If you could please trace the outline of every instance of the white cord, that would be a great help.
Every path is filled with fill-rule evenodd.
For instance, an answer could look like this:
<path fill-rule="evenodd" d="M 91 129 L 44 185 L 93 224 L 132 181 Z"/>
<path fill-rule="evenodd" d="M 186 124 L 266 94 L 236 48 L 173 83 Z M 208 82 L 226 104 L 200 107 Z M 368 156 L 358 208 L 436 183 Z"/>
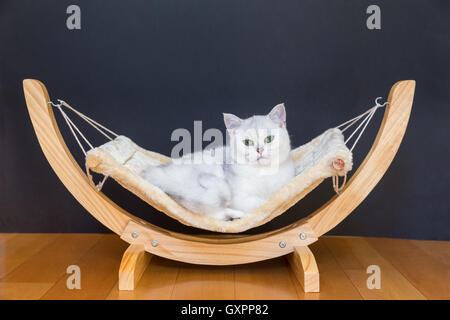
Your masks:
<path fill-rule="evenodd" d="M 114 140 L 99 128 L 101 128 L 108 132 L 116 137 L 119 135 L 109 129 L 82 113 L 72 107 L 64 101 L 59 99 L 58 100 L 62 106 L 63 105 L 64 106 L 71 110 L 92 126 L 102 134 L 110 140 Z"/>
<path fill-rule="evenodd" d="M 94 149 L 93 145 L 89 141 L 83 134 L 70 118 L 64 111 L 62 108 L 63 105 L 70 109 L 98 131 L 108 138 L 110 140 L 114 140 L 110 137 L 99 128 L 100 127 L 117 137 L 118 135 L 113 132 L 90 118 L 79 112 L 70 106 L 62 100 L 58 100 L 60 104 L 56 104 L 50 101 L 48 103 L 57 108 L 60 112 L 67 124 L 71 132 L 75 138 L 77 142 L 86 157 L 87 153 L 76 133 L 77 132 L 89 146 L 91 150 Z M 86 172 L 89 182 L 95 187 L 98 192 L 101 191 L 104 184 L 108 177 L 109 176 L 105 175 L 102 181 L 96 185 L 93 181 L 92 175 L 90 174 L 88 166 L 86 168 Z"/>
<path fill-rule="evenodd" d="M 383 97 L 377 97 L 375 100 L 375 106 L 356 117 L 343 123 L 336 127 L 337 128 L 347 125 L 345 128 L 341 129 L 341 132 L 343 132 L 358 122 L 362 117 L 363 119 L 357 127 L 345 141 L 346 145 L 352 137 L 356 134 L 362 126 L 362 129 L 357 137 L 355 141 L 349 151 L 353 151 L 354 148 L 364 132 L 372 118 L 378 108 L 386 106 L 390 102 L 386 102 L 383 104 L 381 104 L 377 101 Z"/>

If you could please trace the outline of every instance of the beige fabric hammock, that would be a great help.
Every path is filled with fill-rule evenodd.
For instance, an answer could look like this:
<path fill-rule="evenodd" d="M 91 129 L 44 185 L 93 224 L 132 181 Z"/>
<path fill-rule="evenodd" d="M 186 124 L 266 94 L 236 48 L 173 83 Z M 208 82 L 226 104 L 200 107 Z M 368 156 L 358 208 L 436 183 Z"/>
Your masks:
<path fill-rule="evenodd" d="M 255 209 L 244 217 L 230 221 L 223 221 L 204 215 L 197 214 L 186 209 L 157 187 L 140 177 L 140 173 L 149 166 L 163 164 L 171 161 L 171 159 L 160 154 L 146 150 L 138 146 L 126 136 L 119 136 L 113 140 L 97 148 L 92 149 L 86 153 L 86 168 L 96 172 L 111 177 L 124 187 L 157 209 L 186 225 L 213 231 L 234 233 L 244 231 L 266 223 L 281 214 L 291 206 L 301 199 L 324 179 L 335 175 L 344 176 L 352 167 L 352 154 L 345 144 L 343 135 L 339 129 L 330 129 L 310 142 L 292 151 L 291 155 L 295 163 L 297 176 L 271 196 L 266 203 Z M 334 158 L 342 159 L 346 166 L 340 170 L 336 170 L 332 165 Z"/>
<path fill-rule="evenodd" d="M 86 156 L 86 171 L 91 184 L 100 191 L 106 179 L 110 176 L 122 186 L 158 210 L 186 225 L 217 232 L 238 233 L 264 224 L 280 215 L 304 197 L 326 178 L 333 177 L 333 189 L 338 193 L 343 186 L 339 187 L 339 176 L 343 176 L 345 184 L 347 174 L 352 168 L 352 151 L 377 109 L 384 106 L 379 104 L 377 97 L 376 105 L 360 115 L 336 127 L 326 131 L 306 144 L 291 151 L 291 156 L 296 166 L 296 175 L 292 180 L 277 191 L 262 205 L 247 214 L 242 218 L 229 221 L 218 220 L 212 217 L 192 212 L 185 208 L 160 189 L 141 177 L 140 173 L 149 166 L 159 165 L 170 162 L 172 158 L 141 148 L 125 136 L 120 136 L 73 108 L 62 100 L 58 100 L 60 104 L 49 103 L 58 108 L 81 148 Z M 109 139 L 110 141 L 96 148 L 90 143 L 64 111 L 62 106 L 71 110 Z M 104 179 L 96 186 L 93 181 L 89 170 L 104 175 Z M 343 132 L 360 121 L 360 123 L 345 141 Z M 345 145 L 359 130 L 359 133 L 350 149 Z M 86 152 L 80 140 L 78 134 L 91 149 Z"/>

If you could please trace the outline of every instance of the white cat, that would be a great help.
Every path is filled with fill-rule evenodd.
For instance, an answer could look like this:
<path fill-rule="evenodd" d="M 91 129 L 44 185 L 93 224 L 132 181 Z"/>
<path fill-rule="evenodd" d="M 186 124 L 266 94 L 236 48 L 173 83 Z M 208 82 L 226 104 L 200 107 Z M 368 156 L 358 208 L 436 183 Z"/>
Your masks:
<path fill-rule="evenodd" d="M 221 220 L 229 220 L 243 217 L 262 204 L 275 192 L 295 176 L 295 167 L 290 155 L 291 150 L 289 137 L 286 127 L 286 114 L 284 104 L 278 104 L 267 116 L 253 116 L 247 119 L 241 119 L 234 115 L 224 113 L 224 120 L 230 139 L 228 146 L 210 150 L 206 150 L 175 160 L 168 164 L 147 168 L 141 176 L 171 196 L 182 205 L 193 212 L 211 216 Z M 198 159 L 202 159 L 201 163 L 188 163 L 186 159 Z"/>

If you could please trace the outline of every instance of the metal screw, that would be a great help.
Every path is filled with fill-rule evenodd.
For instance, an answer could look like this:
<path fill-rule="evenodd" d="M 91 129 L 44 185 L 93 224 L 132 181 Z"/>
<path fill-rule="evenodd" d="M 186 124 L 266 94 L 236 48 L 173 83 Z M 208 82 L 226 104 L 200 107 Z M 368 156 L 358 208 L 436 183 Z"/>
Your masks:
<path fill-rule="evenodd" d="M 299 233 L 301 234 L 299 235 L 301 240 L 305 240 L 307 238 L 306 234 L 302 232 L 303 233 Z"/>
<path fill-rule="evenodd" d="M 280 247 L 283 248 L 287 245 L 286 244 L 284 241 L 281 241 L 279 244 Z"/>
<path fill-rule="evenodd" d="M 137 232 L 133 232 L 132 235 L 132 237 L 136 239 L 137 237 L 138 239 L 139 233 Z"/>
<path fill-rule="evenodd" d="M 158 245 L 158 241 L 157 240 L 153 240 L 152 242 L 152 246 L 155 247 Z"/>

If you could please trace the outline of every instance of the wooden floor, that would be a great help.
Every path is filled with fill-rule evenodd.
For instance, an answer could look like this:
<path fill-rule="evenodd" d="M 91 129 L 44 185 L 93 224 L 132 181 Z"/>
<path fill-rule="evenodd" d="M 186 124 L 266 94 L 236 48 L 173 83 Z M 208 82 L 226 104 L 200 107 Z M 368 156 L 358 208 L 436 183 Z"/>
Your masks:
<path fill-rule="evenodd" d="M 319 267 L 321 292 L 305 294 L 290 270 L 285 257 L 263 262 L 237 266 L 219 267 L 191 265 L 154 257 L 134 292 L 118 291 L 118 270 L 122 254 L 128 245 L 115 235 L 85 234 L 0 234 L 0 299 L 450 299 L 450 242 L 422 241 L 373 238 L 341 237 L 324 237 L 311 246 Z M 69 265 L 78 265 L 81 270 L 81 290 L 68 290 L 66 286 L 68 275 L 65 271 Z M 365 272 L 369 265 L 378 265 L 381 270 L 381 289 L 369 290 L 365 284 L 369 275 Z"/>

